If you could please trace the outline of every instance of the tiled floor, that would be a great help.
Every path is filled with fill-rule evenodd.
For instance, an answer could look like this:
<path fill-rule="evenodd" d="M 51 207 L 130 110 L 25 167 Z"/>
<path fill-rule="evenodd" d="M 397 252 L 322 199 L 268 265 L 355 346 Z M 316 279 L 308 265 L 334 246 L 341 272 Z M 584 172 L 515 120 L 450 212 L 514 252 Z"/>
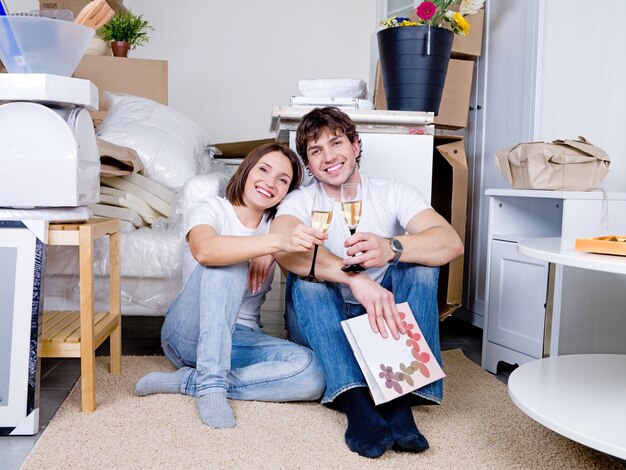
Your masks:
<path fill-rule="evenodd" d="M 2 459 L 0 468 L 7 470 L 19 469 L 39 437 L 69 393 L 80 376 L 80 365 L 78 359 L 42 359 L 41 364 L 40 395 L 40 433 L 34 436 L 18 436 L 0 437 L 0 455 Z M 162 354 L 159 337 L 163 317 L 142 317 L 124 316 L 123 321 L 123 355 L 149 355 Z M 449 317 L 440 324 L 442 350 L 462 349 L 466 356 L 475 362 L 480 363 L 482 339 L 482 330 L 454 317 Z M 283 335 L 282 309 L 283 305 L 282 298 L 284 283 L 275 283 L 274 289 L 270 293 L 262 311 L 262 320 L 268 333 L 278 336 Z M 99 348 L 98 353 L 108 354 L 108 344 L 106 343 Z M 508 377 L 508 371 L 497 375 L 505 384 Z"/>

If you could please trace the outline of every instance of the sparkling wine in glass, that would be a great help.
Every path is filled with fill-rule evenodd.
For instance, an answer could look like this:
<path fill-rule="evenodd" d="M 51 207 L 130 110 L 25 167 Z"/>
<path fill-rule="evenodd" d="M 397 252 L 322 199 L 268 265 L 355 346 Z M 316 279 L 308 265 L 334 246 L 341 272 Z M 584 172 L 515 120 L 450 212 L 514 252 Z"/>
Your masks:
<path fill-rule="evenodd" d="M 316 194 L 314 199 L 311 216 L 312 227 L 320 231 L 325 233 L 329 228 L 333 213 L 333 200 L 321 194 Z M 310 271 L 308 275 L 300 276 L 300 279 L 310 282 L 323 282 L 323 281 L 315 277 L 315 266 L 317 253 L 319 245 L 315 245 L 314 249 L 312 262 Z"/>
<path fill-rule="evenodd" d="M 362 189 L 360 183 L 347 183 L 341 185 L 341 199 L 342 213 L 349 229 L 351 235 L 354 235 L 361 218 L 362 204 Z M 356 264 L 352 265 L 344 266 L 340 269 L 345 272 L 360 272 L 366 270 L 363 266 Z"/>

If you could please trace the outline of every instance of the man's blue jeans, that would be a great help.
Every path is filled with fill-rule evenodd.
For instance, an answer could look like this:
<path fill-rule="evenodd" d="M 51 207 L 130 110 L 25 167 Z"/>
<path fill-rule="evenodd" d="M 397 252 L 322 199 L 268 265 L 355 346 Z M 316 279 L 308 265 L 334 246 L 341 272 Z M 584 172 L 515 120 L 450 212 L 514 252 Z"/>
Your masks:
<path fill-rule="evenodd" d="M 292 339 L 304 345 L 311 347 L 322 365 L 327 386 L 321 403 L 330 403 L 340 394 L 351 388 L 368 386 L 340 324 L 343 320 L 364 314 L 365 310 L 361 305 L 344 302 L 340 286 L 333 283 L 313 283 L 302 280 L 290 273 L 287 283 L 287 307 L 286 318 L 287 328 Z M 381 285 L 394 293 L 396 303 L 408 302 L 425 338 L 437 360 L 441 364 L 437 298 L 437 287 L 439 268 L 404 263 L 389 267 Z M 439 380 L 417 390 L 413 393 L 434 403 L 441 403 L 443 394 L 443 381 Z"/>
<path fill-rule="evenodd" d="M 186 367 L 190 368 L 181 386 L 180 392 L 197 397 L 224 388 L 229 398 L 245 400 L 277 401 L 317 400 L 322 394 L 325 386 L 322 370 L 314 355 L 308 348 L 235 323 L 246 286 L 248 271 L 247 263 L 223 267 L 206 267 L 198 264 L 184 287 L 167 312 L 161 334 L 162 346 L 167 357 L 179 368 Z"/>

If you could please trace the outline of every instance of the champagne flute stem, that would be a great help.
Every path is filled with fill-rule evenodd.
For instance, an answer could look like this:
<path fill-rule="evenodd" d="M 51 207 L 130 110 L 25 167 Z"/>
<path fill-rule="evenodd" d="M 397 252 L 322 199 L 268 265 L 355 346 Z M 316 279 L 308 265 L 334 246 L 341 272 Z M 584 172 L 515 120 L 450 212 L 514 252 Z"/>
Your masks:
<path fill-rule="evenodd" d="M 362 266 L 357 264 L 353 264 L 353 265 L 344 266 L 340 269 L 345 272 L 361 272 L 367 269 Z M 356 231 L 356 228 L 352 229 L 353 228 L 349 228 L 350 234 L 354 235 Z"/>
<path fill-rule="evenodd" d="M 311 267 L 308 277 L 311 279 L 315 278 L 315 266 L 318 249 L 319 245 L 315 245 L 314 250 Z"/>

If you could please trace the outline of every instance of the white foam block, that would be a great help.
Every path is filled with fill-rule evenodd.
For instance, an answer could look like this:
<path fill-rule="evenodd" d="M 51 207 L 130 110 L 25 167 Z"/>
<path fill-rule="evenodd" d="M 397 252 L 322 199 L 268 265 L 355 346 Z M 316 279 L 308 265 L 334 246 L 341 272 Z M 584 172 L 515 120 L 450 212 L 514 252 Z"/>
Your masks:
<path fill-rule="evenodd" d="M 0 101 L 31 101 L 56 104 L 70 104 L 84 107 L 90 111 L 97 111 L 99 106 L 98 88 L 88 80 L 56 75 L 32 73 L 2 73 L 0 77 Z"/>

